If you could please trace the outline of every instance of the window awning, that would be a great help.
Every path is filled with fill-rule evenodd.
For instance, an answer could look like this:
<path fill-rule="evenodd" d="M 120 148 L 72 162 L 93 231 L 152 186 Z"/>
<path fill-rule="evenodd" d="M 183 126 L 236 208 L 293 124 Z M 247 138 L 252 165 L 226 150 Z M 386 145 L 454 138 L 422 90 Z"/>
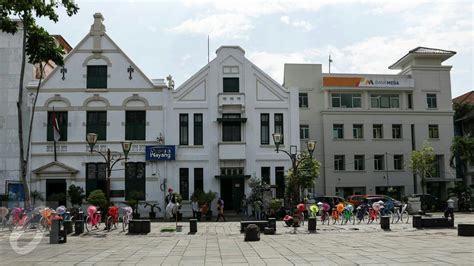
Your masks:
<path fill-rule="evenodd" d="M 235 178 L 240 179 L 246 179 L 252 177 L 249 175 L 216 175 L 215 178 L 220 179 L 231 179 Z"/>
<path fill-rule="evenodd" d="M 245 123 L 247 120 L 247 118 L 217 118 L 217 122 L 219 123 L 224 122 L 238 122 Z"/>

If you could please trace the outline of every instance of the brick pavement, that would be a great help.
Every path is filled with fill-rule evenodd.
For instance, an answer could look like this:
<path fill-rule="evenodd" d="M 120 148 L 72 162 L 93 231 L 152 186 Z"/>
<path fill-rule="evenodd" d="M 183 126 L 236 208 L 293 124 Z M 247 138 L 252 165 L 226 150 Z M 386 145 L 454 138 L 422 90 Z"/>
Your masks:
<path fill-rule="evenodd" d="M 181 222 L 184 231 L 177 233 L 161 233 L 160 228 L 173 226 L 175 223 L 152 223 L 152 233 L 145 236 L 132 236 L 116 230 L 109 233 L 101 230 L 78 236 L 69 236 L 67 244 L 49 245 L 49 237 L 44 237 L 39 245 L 30 254 L 20 255 L 13 251 L 10 242 L 11 234 L 5 231 L 0 232 L 0 265 L 125 265 L 220 265 L 224 264 L 251 265 L 354 265 L 358 264 L 395 265 L 435 265 L 439 264 L 470 265 L 474 264 L 474 237 L 458 237 L 456 229 L 442 229 L 418 230 L 411 227 L 411 220 L 409 224 L 392 224 L 389 232 L 382 231 L 379 224 L 343 225 L 318 225 L 317 234 L 308 234 L 306 227 L 299 227 L 295 235 L 292 228 L 283 227 L 283 222 L 277 222 L 277 235 L 261 235 L 261 242 L 244 242 L 238 222 L 216 223 L 212 222 L 198 223 L 198 234 L 188 235 L 189 227 L 187 222 Z M 456 223 L 466 222 L 474 223 L 474 214 L 461 214 L 456 216 Z M 19 247 L 27 244 L 34 236 L 36 232 L 27 232 L 20 238 Z"/>

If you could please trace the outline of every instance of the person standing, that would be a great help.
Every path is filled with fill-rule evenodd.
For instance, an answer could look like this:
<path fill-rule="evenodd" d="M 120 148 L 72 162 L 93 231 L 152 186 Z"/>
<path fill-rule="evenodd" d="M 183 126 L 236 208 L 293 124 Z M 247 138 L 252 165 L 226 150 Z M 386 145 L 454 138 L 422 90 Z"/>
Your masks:
<path fill-rule="evenodd" d="M 254 203 L 255 219 L 258 220 L 256 221 L 261 220 L 261 215 L 262 207 L 263 203 L 259 200 L 258 200 Z"/>
<path fill-rule="evenodd" d="M 245 218 L 248 219 L 248 207 L 246 195 L 244 194 L 242 199 L 241 206 L 241 218 L 242 220 L 245 214 Z"/>
<path fill-rule="evenodd" d="M 193 214 L 193 219 L 196 219 L 198 216 L 199 209 L 199 205 L 196 197 L 194 197 L 193 196 L 191 205 Z"/>
<path fill-rule="evenodd" d="M 224 214 L 224 201 L 219 198 L 217 202 L 217 206 L 218 214 L 216 221 L 216 222 L 220 220 L 221 217 L 225 223 L 226 220 Z"/>

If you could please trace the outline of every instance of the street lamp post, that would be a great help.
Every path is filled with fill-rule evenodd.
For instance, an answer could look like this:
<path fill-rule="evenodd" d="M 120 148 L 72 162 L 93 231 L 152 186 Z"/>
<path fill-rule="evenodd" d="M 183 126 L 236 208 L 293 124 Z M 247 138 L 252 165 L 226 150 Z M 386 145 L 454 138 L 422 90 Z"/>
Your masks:
<path fill-rule="evenodd" d="M 90 148 L 91 155 L 93 152 L 97 153 L 101 155 L 105 161 L 106 167 L 106 193 L 107 201 L 110 202 L 110 182 L 111 174 L 112 170 L 116 163 L 123 160 L 127 161 L 129 152 L 132 146 L 132 142 L 128 141 L 121 142 L 123 152 L 124 156 L 119 152 L 112 152 L 108 147 L 106 153 L 96 150 L 94 150 L 94 147 L 97 142 L 98 134 L 92 133 L 87 133 L 86 140 Z"/>
<path fill-rule="evenodd" d="M 299 187 L 299 183 L 297 170 L 300 163 L 305 160 L 314 158 L 312 156 L 316 146 L 316 141 L 310 140 L 306 142 L 307 147 L 308 155 L 298 154 L 297 147 L 296 145 L 290 145 L 290 150 L 288 151 L 279 149 L 283 136 L 283 134 L 279 133 L 273 133 L 272 136 L 276 147 L 275 151 L 278 153 L 281 151 L 290 157 L 292 165 L 293 176 L 293 180 L 295 201 L 300 201 Z"/>

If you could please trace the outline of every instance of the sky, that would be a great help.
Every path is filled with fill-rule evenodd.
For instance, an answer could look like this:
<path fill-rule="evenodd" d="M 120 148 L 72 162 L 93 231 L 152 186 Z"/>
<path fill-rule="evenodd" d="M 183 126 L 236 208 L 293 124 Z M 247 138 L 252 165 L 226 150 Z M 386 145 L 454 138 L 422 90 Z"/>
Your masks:
<path fill-rule="evenodd" d="M 215 51 L 222 45 L 240 45 L 246 52 L 246 57 L 281 84 L 283 80 L 284 63 L 318 63 L 323 65 L 323 72 L 328 72 L 328 55 L 332 57 L 331 73 L 342 73 L 397 74 L 396 70 L 388 70 L 389 66 L 414 48 L 421 46 L 457 51 L 456 55 L 443 63 L 454 66 L 451 71 L 452 93 L 453 98 L 473 89 L 474 42 L 473 21 L 474 2 L 467 0 L 450 1 L 404 0 L 317 1 L 243 0 L 238 1 L 186 0 L 179 1 L 139 0 L 77 0 L 80 11 L 70 18 L 59 8 L 60 20 L 57 24 L 43 19 L 38 22 L 51 34 L 60 34 L 74 47 L 88 32 L 93 21 L 93 14 L 98 11 L 104 15 L 107 33 L 149 78 L 165 78 L 169 73 L 173 76 L 177 87 L 208 63 L 208 35 L 211 61 L 215 56 Z"/>

